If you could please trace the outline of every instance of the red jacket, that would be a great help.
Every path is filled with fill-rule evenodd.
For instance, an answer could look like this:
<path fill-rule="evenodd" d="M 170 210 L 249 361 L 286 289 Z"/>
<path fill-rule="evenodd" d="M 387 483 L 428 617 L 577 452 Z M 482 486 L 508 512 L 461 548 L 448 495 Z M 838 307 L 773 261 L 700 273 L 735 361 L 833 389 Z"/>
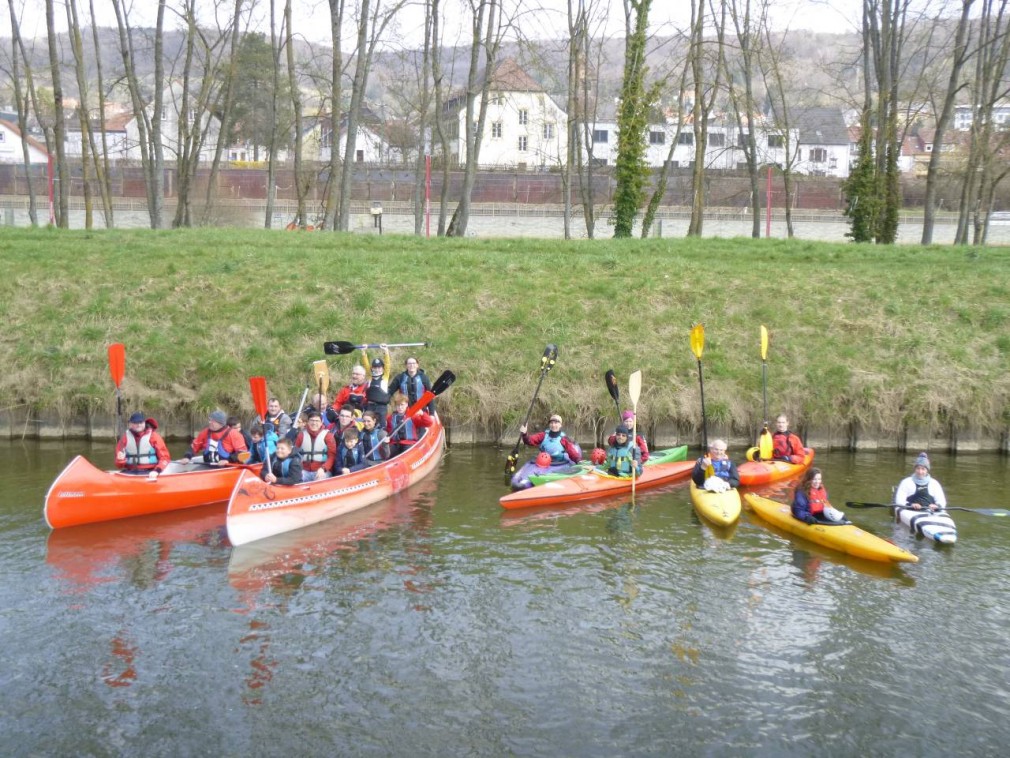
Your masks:
<path fill-rule="evenodd" d="M 573 463 L 578 463 L 581 459 L 581 454 L 578 448 L 569 439 L 566 435 L 561 438 L 561 445 Z M 545 432 L 539 432 L 531 435 L 523 435 L 523 441 L 529 446 L 538 448 L 543 441 L 547 433 Z"/>
<path fill-rule="evenodd" d="M 805 456 L 805 450 L 802 442 L 797 435 L 787 431 L 786 433 L 778 432 L 773 432 L 773 459 L 778 460 L 787 460 L 792 463 L 796 464 L 804 462 Z"/>
<path fill-rule="evenodd" d="M 334 406 L 337 410 L 344 405 L 349 403 L 358 408 L 364 409 L 366 404 L 366 394 L 368 386 L 367 382 L 355 387 L 351 385 L 344 386 L 338 393 L 334 402 Z M 355 401 L 351 401 L 351 396 L 355 396 Z"/>
<path fill-rule="evenodd" d="M 189 456 L 202 458 L 210 440 L 217 441 L 218 456 L 222 460 L 233 460 L 236 454 L 247 451 L 247 447 L 241 433 L 226 426 L 215 432 L 211 432 L 209 427 L 204 428 L 194 439 Z"/>
<path fill-rule="evenodd" d="M 156 432 L 152 430 L 146 430 L 139 435 L 128 429 L 117 443 L 115 461 L 118 468 L 130 470 L 142 470 L 146 471 L 155 470 L 162 473 L 171 461 L 171 457 L 163 438 Z M 142 439 L 150 432 L 150 437 L 148 443 L 153 450 L 157 459 L 157 463 L 131 461 L 127 458 L 121 459 L 119 454 L 127 451 L 128 435 L 132 435 L 136 442 L 135 449 L 139 454 Z"/>
<path fill-rule="evenodd" d="M 386 430 L 392 444 L 398 445 L 404 448 L 412 446 L 419 438 L 421 428 L 430 428 L 434 423 L 434 419 L 427 411 L 421 410 L 412 417 L 409 424 L 405 424 L 398 434 L 397 440 L 392 438 L 393 430 L 403 422 L 403 417 L 398 413 L 389 414 L 386 421 Z"/>
<path fill-rule="evenodd" d="M 336 458 L 336 446 L 333 435 L 324 428 L 321 428 L 318 433 L 314 435 L 307 429 L 299 432 L 294 441 L 295 451 L 301 451 L 301 462 L 303 471 L 312 472 L 322 469 L 332 471 Z M 310 460 L 302 447 L 307 435 L 314 442 L 320 435 L 324 435 L 324 446 L 326 450 L 326 458 L 324 462 Z"/>

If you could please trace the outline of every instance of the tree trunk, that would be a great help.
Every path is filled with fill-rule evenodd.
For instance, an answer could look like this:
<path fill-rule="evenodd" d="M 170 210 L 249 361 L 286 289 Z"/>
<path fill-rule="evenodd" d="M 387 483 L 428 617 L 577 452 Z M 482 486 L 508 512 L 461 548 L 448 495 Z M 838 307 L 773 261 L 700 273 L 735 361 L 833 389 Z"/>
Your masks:
<path fill-rule="evenodd" d="M 28 140 L 28 100 L 33 89 L 33 81 L 29 61 L 21 39 L 18 19 L 13 0 L 8 0 L 12 34 L 12 59 L 13 87 L 18 116 L 18 124 L 21 137 L 22 154 L 26 177 L 29 205 L 29 218 L 32 226 L 38 226 L 37 202 L 34 191 Z M 21 86 L 20 63 L 25 63 L 25 79 L 29 91 L 22 93 Z"/>
<path fill-rule="evenodd" d="M 57 33 L 54 16 L 54 0 L 46 0 L 45 5 L 50 71 L 52 81 L 54 104 L 54 134 L 57 170 L 59 179 L 57 225 L 62 228 L 69 228 L 69 207 L 70 175 L 65 152 L 65 123 L 63 109 L 63 94 L 60 62 L 57 47 Z"/>

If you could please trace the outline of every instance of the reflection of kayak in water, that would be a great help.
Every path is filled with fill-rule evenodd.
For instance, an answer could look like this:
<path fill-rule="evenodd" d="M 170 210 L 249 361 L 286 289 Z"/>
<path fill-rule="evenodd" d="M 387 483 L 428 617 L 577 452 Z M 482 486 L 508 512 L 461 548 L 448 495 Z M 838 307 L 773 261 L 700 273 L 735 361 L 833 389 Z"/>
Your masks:
<path fill-rule="evenodd" d="M 807 524 L 794 517 L 788 505 L 747 492 L 743 497 L 749 507 L 764 520 L 790 533 L 804 538 L 813 542 L 856 557 L 883 562 L 918 562 L 918 557 L 901 548 L 850 523 L 832 525 L 820 523 Z"/>
<path fill-rule="evenodd" d="M 509 509 L 539 506 L 549 506 L 566 503 L 600 499 L 608 496 L 632 492 L 632 477 L 615 477 L 594 468 L 585 473 L 549 482 L 504 496 L 499 500 L 502 507 Z M 684 479 L 689 476 L 694 466 L 694 461 L 677 461 L 644 466 L 642 475 L 635 479 L 635 490 L 643 490 Z"/>
<path fill-rule="evenodd" d="M 733 487 L 722 492 L 710 491 L 700 488 L 692 481 L 690 488 L 690 494 L 692 502 L 697 512 L 706 519 L 716 525 L 727 526 L 736 522 L 741 512 L 741 501 L 739 491 Z"/>
<path fill-rule="evenodd" d="M 579 474 L 586 473 L 593 468 L 593 463 L 584 462 L 579 464 L 569 465 L 558 470 L 542 474 L 535 474 L 528 477 L 532 485 L 539 485 L 549 481 L 554 481 Z M 675 448 L 653 451 L 650 455 L 649 460 L 645 462 L 644 467 L 666 463 L 685 460 L 687 453 L 687 444 Z"/>

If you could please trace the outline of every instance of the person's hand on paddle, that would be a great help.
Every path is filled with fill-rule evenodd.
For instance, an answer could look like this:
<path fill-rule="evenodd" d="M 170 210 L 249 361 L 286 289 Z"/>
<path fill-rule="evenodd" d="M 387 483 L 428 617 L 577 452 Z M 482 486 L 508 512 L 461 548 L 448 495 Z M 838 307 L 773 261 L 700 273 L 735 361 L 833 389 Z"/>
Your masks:
<path fill-rule="evenodd" d="M 525 435 L 527 432 L 527 426 L 528 425 L 524 424 L 519 427 L 519 431 L 521 435 Z"/>
<path fill-rule="evenodd" d="M 125 462 L 126 458 L 126 454 L 125 449 L 117 452 L 116 457 L 117 461 Z"/>
<path fill-rule="evenodd" d="M 264 481 L 269 484 L 273 484 L 277 482 L 277 477 L 271 472 L 269 472 L 264 475 Z"/>
<path fill-rule="evenodd" d="M 327 474 L 326 470 L 321 468 L 315 472 L 315 479 L 318 481 L 326 478 Z"/>
<path fill-rule="evenodd" d="M 708 468 L 713 465 L 713 461 L 711 457 L 706 453 L 701 460 L 703 468 Z"/>

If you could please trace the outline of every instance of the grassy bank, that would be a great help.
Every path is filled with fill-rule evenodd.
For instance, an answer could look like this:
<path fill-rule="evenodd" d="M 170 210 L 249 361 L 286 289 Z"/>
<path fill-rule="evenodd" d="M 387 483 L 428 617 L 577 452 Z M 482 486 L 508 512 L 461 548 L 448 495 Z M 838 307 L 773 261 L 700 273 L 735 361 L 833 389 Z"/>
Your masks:
<path fill-rule="evenodd" d="M 613 416 L 602 374 L 613 367 L 624 385 L 631 370 L 643 370 L 642 417 L 687 426 L 700 424 L 697 367 L 689 346 L 689 327 L 699 320 L 707 327 L 704 359 L 706 407 L 710 420 L 742 430 L 755 427 L 761 416 L 760 323 L 772 332 L 768 362 L 770 410 L 786 409 L 802 425 L 850 424 L 891 431 L 907 426 L 967 428 L 998 433 L 1010 423 L 1010 333 L 1010 250 L 863 246 L 750 239 L 617 241 L 454 240 L 229 230 L 71 232 L 4 228 L 0 230 L 0 309 L 5 325 L 1 346 L 0 410 L 24 407 L 77 415 L 111 411 L 114 402 L 105 345 L 121 340 L 127 347 L 126 405 L 165 415 L 186 416 L 217 407 L 251 412 L 247 378 L 261 373 L 287 406 L 295 405 L 326 340 L 434 342 L 418 355 L 430 374 L 449 367 L 460 377 L 442 406 L 451 421 L 496 432 L 514 426 L 529 404 L 545 343 L 557 343 L 561 359 L 542 386 L 543 405 L 564 413 L 567 422 L 589 427 L 600 414 Z M 331 359 L 334 383 L 344 383 L 356 356 Z M 397 368 L 407 353 L 396 351 Z"/>

